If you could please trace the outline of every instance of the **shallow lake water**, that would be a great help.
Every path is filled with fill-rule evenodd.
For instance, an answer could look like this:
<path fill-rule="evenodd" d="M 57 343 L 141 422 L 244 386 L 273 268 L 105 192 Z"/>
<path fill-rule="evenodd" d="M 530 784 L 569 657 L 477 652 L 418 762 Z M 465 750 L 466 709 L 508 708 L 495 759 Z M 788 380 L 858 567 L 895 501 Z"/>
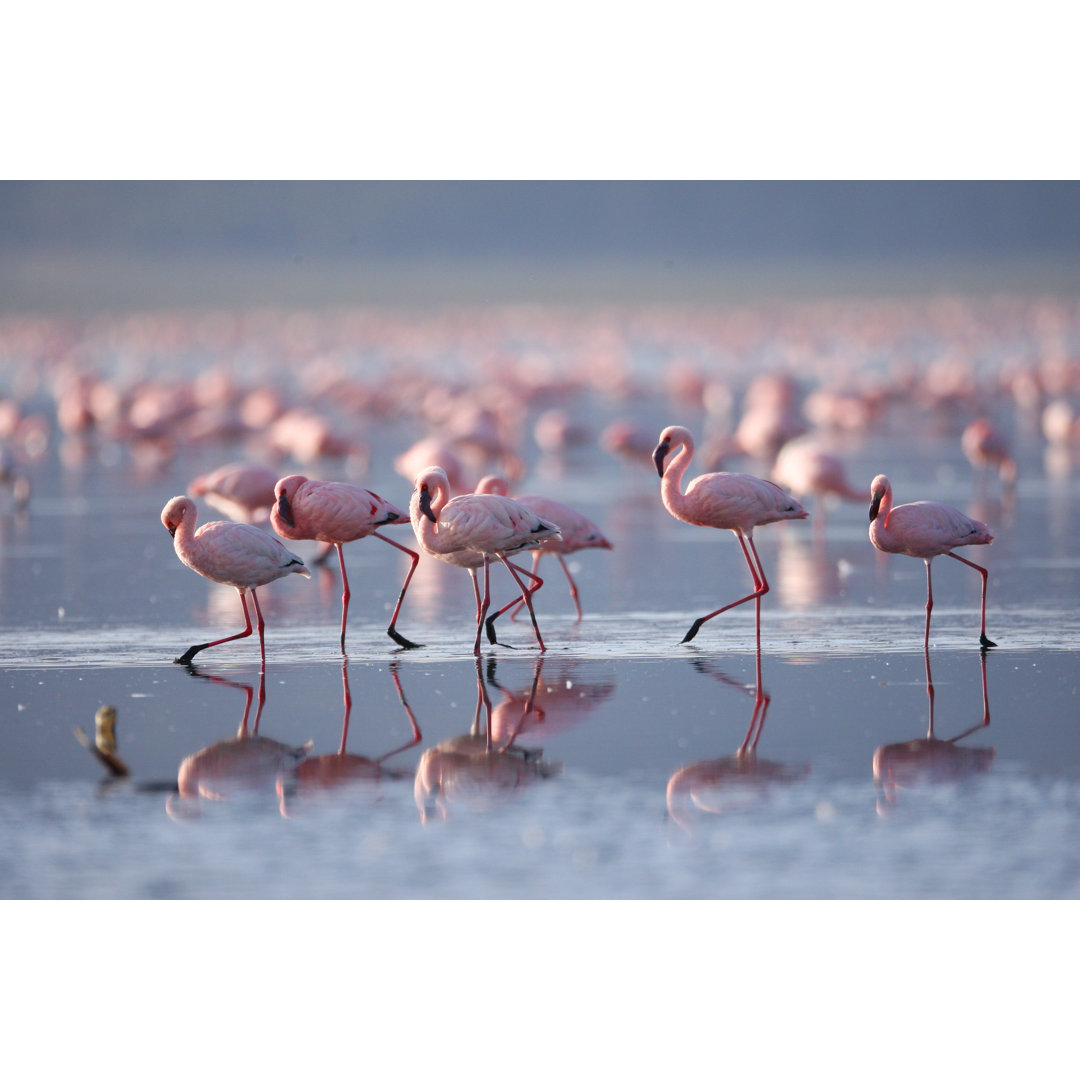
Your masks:
<path fill-rule="evenodd" d="M 888 471 L 899 501 L 939 498 L 991 523 L 994 545 L 965 553 L 989 568 L 988 631 L 998 648 L 978 649 L 978 575 L 949 558 L 934 561 L 935 604 L 928 655 L 922 648 L 926 572 L 920 560 L 878 554 L 867 540 L 867 502 L 810 507 L 812 520 L 765 526 L 754 535 L 773 590 L 763 599 L 760 655 L 755 649 L 753 605 L 742 605 L 707 623 L 692 644 L 679 643 L 693 618 L 749 591 L 749 575 L 733 535 L 677 523 L 663 509 L 652 464 L 617 460 L 588 445 L 555 459 L 530 450 L 521 491 L 541 491 L 592 516 L 614 547 L 571 556 L 585 614 L 578 624 L 559 566 L 545 558 L 536 608 L 547 651 L 540 655 L 527 620 L 500 619 L 500 641 L 473 657 L 473 599 L 467 574 L 423 558 L 397 627 L 424 648 L 401 651 L 384 633 L 408 560 L 372 538 L 345 547 L 352 591 L 346 661 L 339 651 L 340 577 L 333 559 L 308 580 L 293 576 L 259 590 L 267 622 L 264 672 L 254 637 L 203 652 L 192 669 L 172 662 L 187 646 L 241 629 L 236 591 L 201 579 L 179 563 L 158 515 L 197 473 L 240 454 L 234 447 L 189 447 L 149 473 L 123 454 L 93 450 L 75 463 L 51 452 L 34 463 L 29 508 L 0 507 L 0 895 L 11 898 L 1080 898 L 1079 555 L 1080 477 L 1047 465 L 1039 436 L 1016 432 L 1021 477 L 1013 499 L 977 486 L 954 433 L 928 426 L 915 437 L 891 428 L 849 440 L 844 461 L 855 485 Z M 387 421 L 365 426 L 372 463 L 359 482 L 405 507 L 411 486 L 390 463 L 419 433 Z M 112 779 L 75 736 L 106 703 L 116 707 L 117 752 L 131 774 Z M 658 398 L 634 406 L 645 427 L 704 423 L 700 414 Z M 204 769 L 196 795 L 175 790 L 183 762 Z M 613 404 L 594 399 L 585 414 L 597 430 L 615 413 Z M 340 476 L 340 468 L 287 465 L 281 470 Z M 499 567 L 492 588 L 505 601 L 513 595 Z M 488 731 L 498 753 L 476 753 Z M 315 543 L 289 545 L 308 559 Z M 220 517 L 200 503 L 200 521 Z M 411 544 L 408 526 L 390 534 Z"/>

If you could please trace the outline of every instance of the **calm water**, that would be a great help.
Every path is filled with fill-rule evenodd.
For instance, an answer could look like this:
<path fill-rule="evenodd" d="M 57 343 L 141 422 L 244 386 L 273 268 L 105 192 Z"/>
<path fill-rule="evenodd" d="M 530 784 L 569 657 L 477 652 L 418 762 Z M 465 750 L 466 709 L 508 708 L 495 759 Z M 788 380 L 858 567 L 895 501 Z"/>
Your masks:
<path fill-rule="evenodd" d="M 0 513 L 0 895 L 7 897 L 1059 898 L 1080 896 L 1080 751 L 1077 687 L 1080 480 L 1075 472 L 1048 471 L 1035 433 L 1016 432 L 1022 477 L 1014 503 L 976 491 L 955 435 L 928 428 L 916 439 L 895 429 L 850 440 L 844 457 L 856 485 L 887 470 L 900 501 L 940 498 L 990 522 L 997 539 L 973 557 L 990 568 L 988 632 L 1000 647 L 980 656 L 977 575 L 951 560 L 937 560 L 930 658 L 936 743 L 926 743 L 931 704 L 922 641 L 925 576 L 921 561 L 878 555 L 866 539 L 866 504 L 830 506 L 821 527 L 798 522 L 759 529 L 757 543 L 773 588 L 764 601 L 759 689 L 750 604 L 710 621 L 689 647 L 678 643 L 693 618 L 747 592 L 748 576 L 734 536 L 675 523 L 661 507 L 656 473 L 584 447 L 557 461 L 530 452 L 521 491 L 542 491 L 594 517 L 615 547 L 572 557 L 586 618 L 576 625 L 564 578 L 549 559 L 537 608 L 548 651 L 540 657 L 526 621 L 499 623 L 506 645 L 472 657 L 472 599 L 467 574 L 423 560 L 398 626 L 426 648 L 402 653 L 383 633 L 407 563 L 387 545 L 365 540 L 345 548 L 353 591 L 347 664 L 336 647 L 341 583 L 335 569 L 266 586 L 267 666 L 260 679 L 257 644 L 245 640 L 203 653 L 193 672 L 171 662 L 188 645 L 241 628 L 239 598 L 182 567 L 158 518 L 163 504 L 196 474 L 237 455 L 232 449 L 187 449 L 157 472 L 140 471 L 126 454 L 94 452 L 74 466 L 49 453 L 34 466 L 30 511 Z M 410 486 L 389 464 L 419 433 L 389 422 L 364 429 L 374 453 L 362 482 L 404 507 Z M 132 775 L 114 782 L 74 736 L 104 703 L 117 707 L 119 750 Z M 234 771 L 207 781 L 203 799 L 173 792 L 182 761 L 207 748 Z M 662 399 L 633 406 L 645 425 L 701 424 L 701 416 Z M 461 754 L 467 736 L 489 726 L 512 750 L 488 757 Z M 874 759 L 892 753 L 897 785 L 875 783 Z M 598 430 L 616 411 L 599 396 L 583 412 Z M 291 545 L 307 558 L 315 544 Z"/>

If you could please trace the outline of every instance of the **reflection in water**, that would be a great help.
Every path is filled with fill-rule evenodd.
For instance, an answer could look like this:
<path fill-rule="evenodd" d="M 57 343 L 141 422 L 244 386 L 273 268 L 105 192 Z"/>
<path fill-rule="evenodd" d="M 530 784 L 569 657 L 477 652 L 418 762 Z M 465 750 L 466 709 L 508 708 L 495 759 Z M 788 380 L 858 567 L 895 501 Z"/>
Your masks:
<path fill-rule="evenodd" d="M 493 707 L 491 717 L 492 741 L 498 743 L 506 741 L 515 733 L 520 736 L 526 732 L 533 738 L 540 738 L 579 722 L 590 711 L 596 708 L 615 691 L 615 680 L 587 681 L 576 673 L 581 664 L 571 659 L 563 659 L 553 662 L 537 655 L 532 680 L 522 688 L 512 691 L 496 680 L 495 657 L 488 658 L 487 677 L 490 685 L 501 692 L 504 699 Z"/>
<path fill-rule="evenodd" d="M 929 721 L 927 737 L 902 743 L 883 745 L 876 750 L 873 759 L 873 776 L 879 789 L 878 812 L 883 813 L 896 804 L 899 791 L 923 785 L 949 781 L 988 771 L 997 751 L 992 747 L 961 747 L 956 744 L 962 739 L 989 726 L 990 721 L 985 652 L 980 652 L 983 715 L 979 722 L 961 733 L 944 740 L 935 736 L 935 695 L 928 649 L 925 654 L 926 686 L 929 704 Z"/>
<path fill-rule="evenodd" d="M 513 700 L 513 722 L 507 722 L 497 738 L 493 732 L 492 707 L 479 657 L 476 661 L 477 698 L 473 723 L 468 734 L 448 739 L 425 752 L 417 767 L 413 794 L 422 821 L 426 822 L 433 811 L 445 820 L 451 802 L 470 810 L 483 811 L 497 806 L 516 790 L 538 779 L 546 778 L 561 772 L 561 765 L 540 762 L 541 750 L 520 747 L 514 744 L 526 719 L 533 710 L 540 669 L 537 664 L 530 693 L 524 701 Z M 491 660 L 488 670 L 494 680 L 494 664 Z M 486 722 L 481 724 L 481 712 Z"/>
<path fill-rule="evenodd" d="M 306 755 L 311 746 L 310 742 L 300 747 L 291 747 L 257 733 L 265 701 L 265 671 L 261 669 L 258 692 L 258 706 L 249 731 L 249 718 L 255 690 L 250 684 L 236 682 L 220 676 L 204 674 L 191 665 L 188 669 L 193 676 L 237 688 L 245 693 L 245 702 L 242 719 L 236 737 L 211 744 L 183 760 L 179 766 L 177 782 L 178 793 L 168 800 L 166 808 L 170 816 L 185 818 L 198 815 L 200 799 L 223 800 L 243 794 L 276 789 L 278 779 Z"/>
<path fill-rule="evenodd" d="M 699 672 L 753 696 L 754 702 L 750 722 L 743 740 L 736 753 L 730 756 L 697 762 L 675 772 L 668 782 L 666 796 L 668 813 L 675 822 L 688 829 L 700 814 L 721 815 L 751 809 L 761 804 L 775 786 L 803 780 L 810 773 L 809 765 L 793 766 L 757 758 L 757 746 L 762 733 L 771 697 L 762 686 L 760 645 L 756 659 L 756 683 L 752 690 L 717 670 L 704 658 L 693 659 L 692 666 Z"/>
<path fill-rule="evenodd" d="M 380 781 L 412 779 L 412 771 L 384 767 L 384 761 L 418 744 L 422 737 L 413 712 L 405 697 L 399 677 L 396 662 L 390 668 L 400 701 L 411 728 L 411 737 L 407 742 L 375 758 L 346 752 L 352 706 L 347 659 L 342 660 L 342 674 L 344 705 L 341 742 L 336 753 L 307 757 L 300 761 L 291 773 L 279 775 L 277 786 L 283 814 L 287 816 L 294 811 L 297 797 L 334 789 L 347 788 L 351 797 L 361 795 L 372 804 L 382 797 Z"/>
<path fill-rule="evenodd" d="M 846 561 L 831 557 L 823 540 L 815 534 L 810 544 L 786 529 L 778 546 L 776 588 L 786 608 L 802 611 L 815 609 L 824 601 L 840 596 L 843 592 L 851 567 Z"/>

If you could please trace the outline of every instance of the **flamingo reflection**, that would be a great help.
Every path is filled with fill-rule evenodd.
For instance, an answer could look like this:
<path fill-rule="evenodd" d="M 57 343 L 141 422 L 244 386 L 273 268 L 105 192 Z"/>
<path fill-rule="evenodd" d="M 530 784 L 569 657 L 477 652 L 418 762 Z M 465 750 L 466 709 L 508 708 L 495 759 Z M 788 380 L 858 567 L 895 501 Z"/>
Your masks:
<path fill-rule="evenodd" d="M 539 678 L 539 666 L 535 673 L 530 693 L 524 702 L 515 702 L 513 710 L 516 716 L 506 735 L 494 736 L 491 701 L 481 668 L 481 660 L 476 658 L 477 699 L 473 723 L 468 734 L 451 738 L 427 750 L 420 760 L 415 774 L 414 797 L 423 823 L 434 813 L 445 821 L 449 815 L 449 804 L 454 803 L 469 810 L 484 811 L 496 807 L 514 792 L 538 779 L 544 779 L 560 772 L 562 765 L 540 762 L 541 750 L 518 747 L 515 742 L 527 717 L 534 709 L 536 688 Z M 481 723 L 482 712 L 486 721 Z"/>
<path fill-rule="evenodd" d="M 396 663 L 391 664 L 390 670 L 398 695 L 411 729 L 411 736 L 407 742 L 375 758 L 348 752 L 346 748 L 349 733 L 352 702 L 348 670 L 348 659 L 342 661 L 342 675 L 344 708 L 340 746 L 335 753 L 304 757 L 290 773 L 280 775 L 277 784 L 282 813 L 287 816 L 292 813 L 294 799 L 323 791 L 347 788 L 351 796 L 361 794 L 374 803 L 383 797 L 379 781 L 411 779 L 412 770 L 388 768 L 384 764 L 387 760 L 419 744 L 422 736 L 414 714 L 404 695 Z"/>
<path fill-rule="evenodd" d="M 751 689 L 717 670 L 703 658 L 692 660 L 692 666 L 701 673 L 751 695 L 754 701 L 750 722 L 742 742 L 734 755 L 697 762 L 676 771 L 668 782 L 666 796 L 668 813 L 675 822 L 688 830 L 700 814 L 722 815 L 750 809 L 760 804 L 777 785 L 785 785 L 803 780 L 810 773 L 809 765 L 789 765 L 758 758 L 757 748 L 764 726 L 771 697 L 763 687 L 761 669 L 760 647 L 756 659 L 756 683 Z"/>
<path fill-rule="evenodd" d="M 191 665 L 189 671 L 192 676 L 239 689 L 245 694 L 245 703 L 241 722 L 236 737 L 214 743 L 185 758 L 178 767 L 177 794 L 168 800 L 166 810 L 172 817 L 190 817 L 199 814 L 199 800 L 224 800 L 244 794 L 275 790 L 279 777 L 288 772 L 306 755 L 312 745 L 310 741 L 302 746 L 293 747 L 259 734 L 259 723 L 266 699 L 264 670 L 260 669 L 256 714 L 249 728 L 249 719 L 255 695 L 254 687 L 216 675 L 204 674 Z"/>
<path fill-rule="evenodd" d="M 554 663 L 542 656 L 534 657 L 534 675 L 529 683 L 515 690 L 509 689 L 496 679 L 496 657 L 488 658 L 487 673 L 488 684 L 503 694 L 503 700 L 493 706 L 491 718 L 492 740 L 497 743 L 507 740 L 515 733 L 519 736 L 527 732 L 531 738 L 540 738 L 581 721 L 587 713 L 596 708 L 616 691 L 614 681 L 597 680 L 580 674 L 578 662 L 561 660 Z"/>
<path fill-rule="evenodd" d="M 947 739 L 940 739 L 935 734 L 935 693 L 931 670 L 929 651 L 924 650 L 929 717 L 927 737 L 920 739 L 880 746 L 874 753 L 872 766 L 875 782 L 879 789 L 878 812 L 883 813 L 897 804 L 898 792 L 924 785 L 950 781 L 989 771 L 996 754 L 994 747 L 963 747 L 956 745 L 959 741 L 989 726 L 990 721 L 985 652 L 980 651 L 980 661 L 983 713 L 980 721 L 959 734 Z"/>

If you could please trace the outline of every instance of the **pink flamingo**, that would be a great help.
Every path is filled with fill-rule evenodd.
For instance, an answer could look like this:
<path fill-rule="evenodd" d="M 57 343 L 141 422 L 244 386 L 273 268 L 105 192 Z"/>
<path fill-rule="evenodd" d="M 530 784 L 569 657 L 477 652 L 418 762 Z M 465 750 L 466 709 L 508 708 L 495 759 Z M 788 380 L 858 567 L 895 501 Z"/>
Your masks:
<path fill-rule="evenodd" d="M 430 555 L 467 567 L 473 575 L 474 589 L 479 596 L 472 560 L 461 560 L 459 553 L 466 552 L 481 556 L 485 580 L 484 595 L 477 608 L 477 627 L 474 654 L 479 655 L 482 626 L 490 604 L 490 560 L 495 558 L 502 562 L 518 585 L 529 611 L 539 648 L 545 651 L 532 603 L 532 594 L 543 584 L 541 579 L 508 561 L 506 555 L 537 547 L 548 538 L 561 536 L 557 525 L 544 520 L 510 497 L 493 494 L 467 494 L 449 498 L 449 486 L 445 472 L 433 465 L 417 474 L 410 509 L 410 516 L 418 542 Z M 536 583 L 529 589 L 518 574 L 524 574 Z M 492 640 L 494 632 L 489 620 L 488 635 Z"/>
<path fill-rule="evenodd" d="M 1004 433 L 983 416 L 971 422 L 962 433 L 961 444 L 965 456 L 976 470 L 997 469 L 1003 489 L 1009 491 L 1015 486 L 1017 475 L 1017 466 L 1007 438 Z"/>
<path fill-rule="evenodd" d="M 419 554 L 377 532 L 379 526 L 405 523 L 407 519 L 403 511 L 371 491 L 343 482 L 310 480 L 300 474 L 281 478 L 275 488 L 275 502 L 270 515 L 273 528 L 284 538 L 295 540 L 317 540 L 333 545 L 337 549 L 343 582 L 340 645 L 344 654 L 350 593 L 342 544 L 374 535 L 410 556 L 411 564 L 393 612 L 386 634 L 404 648 L 420 647 L 396 631 L 396 623 L 406 589 L 419 561 Z"/>
<path fill-rule="evenodd" d="M 230 463 L 197 478 L 189 484 L 188 493 L 191 497 L 202 497 L 214 509 L 236 521 L 254 523 L 260 520 L 265 521 L 274 502 L 277 474 L 266 467 L 241 463 Z"/>
<path fill-rule="evenodd" d="M 691 524 L 731 530 L 738 538 L 754 583 L 754 591 L 696 620 L 680 643 L 687 643 L 695 637 L 702 624 L 729 609 L 753 599 L 756 606 L 756 637 L 760 644 L 760 599 L 770 588 L 753 540 L 753 529 L 757 526 L 788 519 L 804 519 L 809 515 L 798 501 L 773 483 L 747 474 L 719 472 L 702 474 L 691 482 L 684 493 L 681 489 L 682 480 L 693 456 L 695 443 L 687 428 L 675 425 L 664 428 L 652 458 L 662 479 L 661 492 L 664 506 L 673 517 Z M 679 451 L 665 468 L 665 461 L 672 450 Z"/>
<path fill-rule="evenodd" d="M 797 497 L 813 496 L 820 499 L 832 495 L 851 501 L 862 501 L 865 497 L 863 492 L 854 488 L 848 481 L 842 461 L 814 440 L 800 438 L 784 444 L 777 457 L 772 476 L 776 483 L 791 490 Z"/>
<path fill-rule="evenodd" d="M 931 562 L 934 557 L 945 554 L 976 570 L 981 576 L 981 622 L 980 645 L 984 649 L 996 646 L 986 635 L 986 596 L 988 572 L 985 568 L 958 555 L 950 549 L 961 546 L 989 544 L 994 540 L 986 524 L 968 517 L 954 507 L 938 502 L 922 501 L 894 506 L 891 483 L 886 475 L 877 475 L 872 482 L 871 493 L 869 537 L 874 546 L 882 552 L 903 554 L 924 560 L 927 574 L 927 594 L 924 648 L 928 648 L 931 612 L 933 607 Z"/>
<path fill-rule="evenodd" d="M 548 540 L 532 551 L 532 574 L 536 574 L 541 557 L 546 554 L 555 555 L 568 581 L 577 616 L 576 621 L 580 622 L 583 616 L 576 584 L 563 557 L 588 548 L 612 549 L 612 545 L 596 524 L 579 512 L 563 503 L 540 495 L 516 495 L 515 499 L 538 516 L 557 525 L 561 533 L 561 538 Z M 486 476 L 477 485 L 476 492 L 507 495 L 509 491 L 506 481 L 500 476 Z M 514 607 L 520 606 L 520 601 L 515 601 Z"/>
<path fill-rule="evenodd" d="M 257 615 L 261 660 L 265 664 L 264 623 L 255 588 L 293 573 L 311 577 L 302 560 L 287 549 L 276 539 L 257 527 L 244 523 L 216 521 L 206 523 L 196 531 L 197 508 L 188 496 L 175 496 L 162 508 L 161 521 L 173 538 L 175 551 L 179 559 L 191 569 L 210 580 L 235 587 L 241 598 L 246 624 L 241 632 L 224 638 L 190 647 L 176 662 L 189 665 L 196 654 L 207 648 L 252 635 L 252 626 L 245 594 L 250 591 Z"/>

